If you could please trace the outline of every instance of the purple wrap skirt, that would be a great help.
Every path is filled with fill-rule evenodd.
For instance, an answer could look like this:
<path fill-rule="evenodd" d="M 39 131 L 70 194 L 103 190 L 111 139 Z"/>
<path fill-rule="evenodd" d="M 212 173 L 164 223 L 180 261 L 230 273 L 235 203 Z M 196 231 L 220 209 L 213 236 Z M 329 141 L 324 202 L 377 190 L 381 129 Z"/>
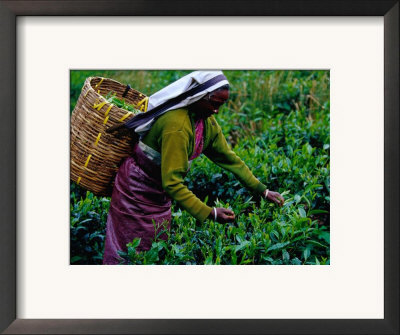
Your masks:
<path fill-rule="evenodd" d="M 170 230 L 171 212 L 171 200 L 162 188 L 161 173 L 161 168 L 146 156 L 136 143 L 133 151 L 133 155 L 125 160 L 119 169 L 115 180 L 107 222 L 105 247 L 103 259 L 103 264 L 119 264 L 123 262 L 117 251 L 127 251 L 126 244 L 130 243 L 135 238 L 141 238 L 140 246 L 135 250 L 140 251 L 149 250 L 156 236 L 165 240 L 168 236 L 161 231 Z M 195 145 L 193 153 L 189 160 L 199 157 L 203 149 L 204 119 L 198 119 L 195 124 Z"/>
<path fill-rule="evenodd" d="M 139 251 L 149 250 L 156 235 L 160 234 L 159 238 L 166 239 L 166 234 L 161 232 L 166 229 L 170 229 L 171 213 L 171 200 L 162 188 L 160 167 L 158 166 L 145 155 L 138 145 L 136 145 L 132 156 L 125 159 L 119 169 L 115 180 L 107 222 L 105 247 L 103 259 L 103 264 L 111 265 L 123 263 L 123 259 L 118 254 L 118 250 L 123 251 L 127 250 L 126 244 L 130 243 L 135 238 L 141 238 L 140 244 L 136 250 Z"/>

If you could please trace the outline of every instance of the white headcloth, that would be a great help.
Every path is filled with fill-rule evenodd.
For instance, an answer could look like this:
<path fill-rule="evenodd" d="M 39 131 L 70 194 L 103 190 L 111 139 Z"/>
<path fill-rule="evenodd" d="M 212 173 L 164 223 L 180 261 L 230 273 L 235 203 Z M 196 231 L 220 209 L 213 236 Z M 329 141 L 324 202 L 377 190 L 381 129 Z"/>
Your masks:
<path fill-rule="evenodd" d="M 199 100 L 209 93 L 212 92 L 225 85 L 229 85 L 229 83 L 222 71 L 194 71 L 153 94 L 149 98 L 147 112 L 142 114 L 139 118 L 137 116 L 126 123 L 129 128 L 134 128 L 136 133 L 143 134 L 148 131 L 156 118 L 165 113 L 171 110 L 185 107 Z M 190 93 L 189 95 L 185 94 L 186 92 Z M 134 122 L 136 118 L 138 121 Z"/>

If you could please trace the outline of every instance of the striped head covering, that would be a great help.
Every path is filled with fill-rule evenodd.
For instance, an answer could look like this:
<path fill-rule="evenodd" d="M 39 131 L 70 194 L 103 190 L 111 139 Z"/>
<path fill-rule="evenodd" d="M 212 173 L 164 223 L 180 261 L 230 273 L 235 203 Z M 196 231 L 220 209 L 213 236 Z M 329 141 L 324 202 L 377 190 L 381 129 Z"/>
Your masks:
<path fill-rule="evenodd" d="M 174 82 L 150 96 L 148 103 L 148 109 L 146 113 L 139 114 L 126 122 L 124 126 L 130 129 L 134 129 L 135 132 L 142 136 L 149 130 L 156 119 L 163 114 L 169 111 L 187 106 L 199 100 L 208 94 L 229 83 L 227 79 L 221 71 L 195 71 Z"/>

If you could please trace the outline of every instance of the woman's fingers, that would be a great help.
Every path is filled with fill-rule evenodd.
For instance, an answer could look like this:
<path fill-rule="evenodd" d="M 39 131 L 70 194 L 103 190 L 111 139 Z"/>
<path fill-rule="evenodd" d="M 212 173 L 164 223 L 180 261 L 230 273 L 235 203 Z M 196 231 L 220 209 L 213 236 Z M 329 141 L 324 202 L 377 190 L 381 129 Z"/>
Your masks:
<path fill-rule="evenodd" d="M 268 199 L 269 199 L 277 204 L 281 206 L 284 204 L 284 199 L 281 195 L 280 193 L 272 191 L 271 190 L 268 194 Z"/>
<path fill-rule="evenodd" d="M 235 216 L 234 212 L 232 210 L 228 209 L 224 209 L 225 214 L 229 216 Z"/>
<path fill-rule="evenodd" d="M 281 205 L 282 207 L 283 203 L 279 197 L 276 198 L 276 202 L 280 207 Z"/>
<path fill-rule="evenodd" d="M 219 220 L 217 221 L 224 222 L 229 222 L 234 220 L 235 219 L 235 215 L 233 211 L 228 209 L 222 208 L 218 208 L 217 211 L 217 215 Z"/>
<path fill-rule="evenodd" d="M 224 217 L 225 221 L 231 221 L 235 219 L 235 215 L 234 212 L 228 209 L 225 209 L 224 212 Z"/>
<path fill-rule="evenodd" d="M 229 222 L 230 222 L 234 221 L 235 217 L 236 216 L 232 216 L 224 215 L 223 220 L 224 223 Z"/>
<path fill-rule="evenodd" d="M 284 203 L 284 199 L 278 192 L 276 195 L 276 203 L 280 205 L 281 207 Z"/>

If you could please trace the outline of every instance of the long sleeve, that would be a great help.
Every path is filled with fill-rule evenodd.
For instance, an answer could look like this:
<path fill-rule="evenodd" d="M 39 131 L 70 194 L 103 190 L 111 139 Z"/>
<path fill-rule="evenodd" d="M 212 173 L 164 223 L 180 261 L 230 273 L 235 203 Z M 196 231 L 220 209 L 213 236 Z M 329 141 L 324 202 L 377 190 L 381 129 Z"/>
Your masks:
<path fill-rule="evenodd" d="M 203 152 L 213 162 L 223 168 L 233 173 L 243 186 L 255 193 L 263 193 L 267 187 L 259 181 L 253 174 L 247 166 L 232 150 L 229 146 L 225 138 L 219 125 L 214 121 L 213 121 L 215 134 L 211 139 L 207 147 Z"/>
<path fill-rule="evenodd" d="M 205 220 L 211 211 L 211 208 L 202 202 L 190 191 L 184 183 L 184 178 L 189 168 L 188 159 L 189 137 L 185 130 L 180 130 L 176 131 L 167 131 L 162 133 L 161 144 L 161 169 L 162 185 L 167 194 L 176 201 L 186 210 L 197 219 L 201 221 Z"/>

